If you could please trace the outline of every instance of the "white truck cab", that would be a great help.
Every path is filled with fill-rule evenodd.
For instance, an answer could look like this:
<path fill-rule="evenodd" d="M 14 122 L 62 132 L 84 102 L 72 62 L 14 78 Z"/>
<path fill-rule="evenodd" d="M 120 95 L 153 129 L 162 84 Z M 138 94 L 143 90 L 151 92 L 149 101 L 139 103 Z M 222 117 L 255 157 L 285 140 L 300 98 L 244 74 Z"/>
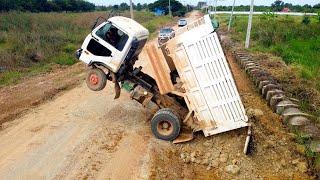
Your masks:
<path fill-rule="evenodd" d="M 115 16 L 102 23 L 98 26 L 93 29 L 91 33 L 87 36 L 83 43 L 81 47 L 77 52 L 77 57 L 82 61 L 89 65 L 94 64 L 98 64 L 105 67 L 110 71 L 117 74 L 121 67 L 127 63 L 132 64 L 132 60 L 135 61 L 143 48 L 146 42 L 149 35 L 148 30 L 138 23 L 132 19 L 120 16 Z"/>

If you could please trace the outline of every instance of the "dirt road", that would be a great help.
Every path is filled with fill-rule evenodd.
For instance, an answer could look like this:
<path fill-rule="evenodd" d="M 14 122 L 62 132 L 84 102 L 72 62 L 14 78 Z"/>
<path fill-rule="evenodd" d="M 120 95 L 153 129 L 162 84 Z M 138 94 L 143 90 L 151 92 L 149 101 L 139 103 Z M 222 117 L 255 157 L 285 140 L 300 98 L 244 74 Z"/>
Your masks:
<path fill-rule="evenodd" d="M 130 100 L 129 95 L 125 93 L 117 100 L 113 100 L 114 92 L 111 84 L 107 85 L 106 89 L 101 92 L 91 92 L 83 82 L 81 85 L 65 93 L 52 101 L 31 110 L 21 117 L 2 125 L 3 129 L 0 133 L 0 177 L 5 179 L 64 178 L 78 178 L 99 177 L 103 179 L 107 177 L 112 179 L 127 178 L 145 178 L 149 177 L 149 154 L 150 139 L 151 135 L 144 111 L 140 104 Z M 146 61 L 141 61 L 143 67 L 147 66 Z M 146 59 L 146 53 L 143 53 L 141 59 Z M 21 96 L 26 96 L 27 94 L 20 93 Z M 2 99 L 3 104 L 8 100 Z M 35 87 L 30 91 L 36 91 Z M 31 95 L 36 93 L 29 92 Z M 41 89 L 40 85 L 37 89 Z M 17 101 L 18 98 L 13 98 Z"/>
<path fill-rule="evenodd" d="M 145 110 L 135 101 L 130 100 L 129 95 L 123 91 L 120 99 L 114 100 L 113 86 L 110 82 L 102 92 L 92 92 L 83 83 L 48 102 L 30 110 L 24 115 L 4 124 L 0 134 L 0 179 L 178 179 L 182 178 L 189 179 L 231 179 L 235 178 L 240 179 L 287 178 L 301 178 L 308 179 L 307 170 L 303 169 L 304 159 L 293 150 L 294 145 L 289 139 L 285 129 L 281 125 L 277 118 L 254 90 L 250 82 L 235 64 L 231 64 L 241 96 L 244 100 L 245 106 L 263 109 L 264 113 L 253 122 L 257 125 L 256 135 L 257 141 L 257 155 L 250 157 L 240 154 L 245 137 L 245 131 L 241 130 L 206 138 L 201 134 L 196 134 L 196 140 L 184 144 L 176 145 L 155 139 L 151 133 Z M 238 166 L 239 170 L 234 174 L 226 171 L 225 167 L 232 164 Z M 140 61 L 142 66 L 146 65 L 147 61 Z"/>

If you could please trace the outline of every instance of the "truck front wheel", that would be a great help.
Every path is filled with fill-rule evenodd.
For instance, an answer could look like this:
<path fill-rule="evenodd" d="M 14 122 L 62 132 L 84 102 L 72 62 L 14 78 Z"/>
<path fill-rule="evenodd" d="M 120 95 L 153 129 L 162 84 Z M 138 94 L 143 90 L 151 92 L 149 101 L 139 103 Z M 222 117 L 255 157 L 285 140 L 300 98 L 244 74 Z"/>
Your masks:
<path fill-rule="evenodd" d="M 107 80 L 107 78 L 105 74 L 102 70 L 97 68 L 92 68 L 94 69 L 90 69 L 87 75 L 86 79 L 86 83 L 89 89 L 93 90 L 94 91 L 99 91 L 105 88 Z"/>
<path fill-rule="evenodd" d="M 181 125 L 180 122 L 179 118 L 169 109 L 161 109 L 155 114 L 151 121 L 151 128 L 153 135 L 159 139 L 160 139 L 168 141 L 171 141 L 177 138 L 180 132 Z"/>

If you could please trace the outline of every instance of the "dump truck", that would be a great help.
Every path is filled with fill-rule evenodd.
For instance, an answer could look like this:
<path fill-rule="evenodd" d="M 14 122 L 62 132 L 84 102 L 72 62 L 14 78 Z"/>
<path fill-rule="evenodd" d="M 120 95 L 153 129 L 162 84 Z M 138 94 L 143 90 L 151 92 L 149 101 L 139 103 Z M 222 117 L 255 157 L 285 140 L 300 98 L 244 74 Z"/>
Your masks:
<path fill-rule="evenodd" d="M 119 97 L 122 89 L 127 90 L 132 98 L 154 113 L 151 119 L 151 130 L 155 137 L 166 141 L 181 142 L 192 139 L 194 132 L 203 132 L 204 136 L 209 136 L 240 128 L 249 127 L 245 147 L 245 152 L 251 135 L 250 124 L 240 97 L 217 34 L 208 15 L 206 15 L 183 27 L 177 29 L 175 37 L 160 46 L 150 43 L 146 44 L 149 34 L 148 30 L 133 19 L 117 16 L 106 19 L 98 26 L 94 25 L 91 32 L 84 41 L 81 47 L 76 53 L 79 60 L 87 64 L 88 70 L 86 81 L 88 88 L 94 91 L 101 91 L 106 85 L 107 81 L 114 83 L 115 99 Z M 144 73 L 142 68 L 135 65 L 139 58 L 139 54 L 145 47 L 148 57 L 148 68 L 152 69 L 153 75 Z"/>

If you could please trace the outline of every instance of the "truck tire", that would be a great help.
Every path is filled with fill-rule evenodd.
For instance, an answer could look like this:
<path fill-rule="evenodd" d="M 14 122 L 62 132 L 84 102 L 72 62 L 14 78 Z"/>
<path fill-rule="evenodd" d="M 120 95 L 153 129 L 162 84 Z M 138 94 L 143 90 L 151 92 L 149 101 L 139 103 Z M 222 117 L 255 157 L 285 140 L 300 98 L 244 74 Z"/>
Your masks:
<path fill-rule="evenodd" d="M 151 128 L 152 132 L 156 138 L 161 139 L 167 141 L 171 141 L 177 138 L 180 132 L 181 126 L 181 124 L 179 118 L 175 115 L 171 109 L 170 109 L 164 108 L 166 109 L 160 109 L 154 116 L 151 121 Z"/>
<path fill-rule="evenodd" d="M 175 114 L 172 109 L 168 108 L 161 108 L 163 109 L 159 109 L 155 114 L 155 115 L 160 113 L 164 111 L 167 111 L 173 114 Z"/>
<path fill-rule="evenodd" d="M 105 88 L 107 80 L 107 76 L 105 74 L 102 70 L 97 68 L 92 68 L 94 69 L 90 69 L 87 75 L 86 79 L 86 83 L 88 88 L 94 91 L 100 91 Z"/>

